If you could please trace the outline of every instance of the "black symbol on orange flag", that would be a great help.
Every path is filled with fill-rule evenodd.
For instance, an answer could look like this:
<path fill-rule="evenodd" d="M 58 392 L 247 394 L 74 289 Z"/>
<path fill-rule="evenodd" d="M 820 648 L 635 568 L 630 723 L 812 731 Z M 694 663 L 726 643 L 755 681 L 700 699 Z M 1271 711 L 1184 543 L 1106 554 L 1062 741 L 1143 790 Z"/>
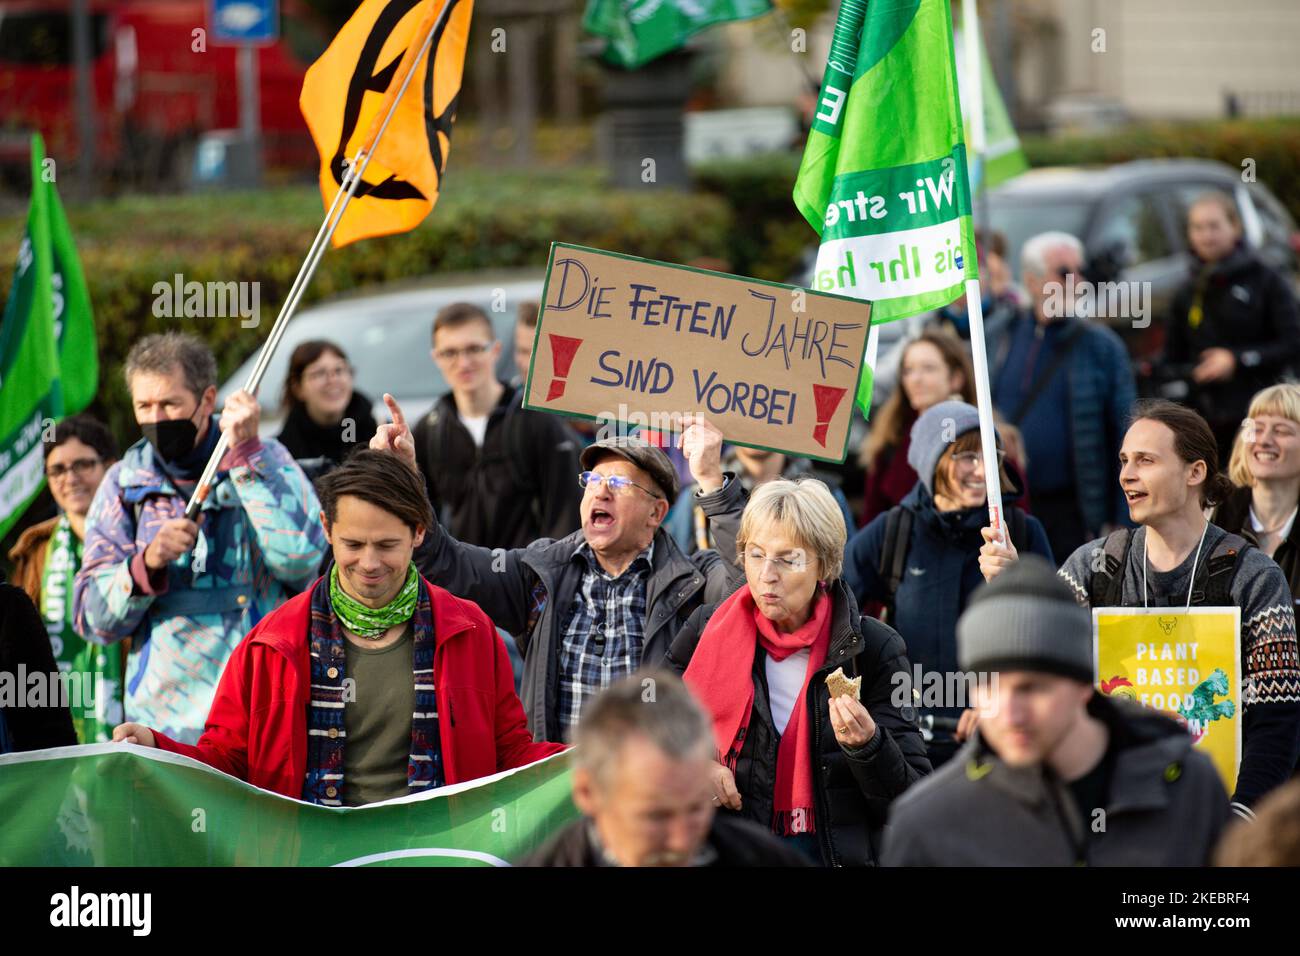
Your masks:
<path fill-rule="evenodd" d="M 362 47 L 348 86 L 338 144 L 329 166 L 336 184 L 342 187 L 344 171 L 348 163 L 346 148 L 356 130 L 366 92 L 385 93 L 392 82 L 405 52 L 398 52 L 379 72 L 375 71 L 385 42 L 397 25 L 422 0 L 391 0 L 376 19 Z M 459 89 L 439 115 L 433 115 L 434 59 L 452 14 L 461 0 L 449 0 L 446 11 L 438 20 L 428 56 L 423 65 L 424 101 L 426 105 L 424 121 L 425 131 L 439 191 L 446 159 L 437 135 L 441 131 L 449 142 L 460 94 Z M 427 196 L 412 183 L 393 174 L 378 183 L 361 182 L 354 193 L 357 198 L 368 196 L 385 200 L 430 200 Z"/>

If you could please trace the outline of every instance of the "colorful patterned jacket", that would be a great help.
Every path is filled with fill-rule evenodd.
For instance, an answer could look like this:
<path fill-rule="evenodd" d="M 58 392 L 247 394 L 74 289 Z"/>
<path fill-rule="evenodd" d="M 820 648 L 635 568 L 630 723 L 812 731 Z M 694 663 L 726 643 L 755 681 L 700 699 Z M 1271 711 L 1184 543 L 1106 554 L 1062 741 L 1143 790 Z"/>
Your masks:
<path fill-rule="evenodd" d="M 160 468 L 151 446 L 141 439 L 108 471 L 88 514 L 83 565 L 73 589 L 76 629 L 91 643 L 110 644 L 131 637 L 124 706 L 127 720 L 145 723 L 179 740 L 194 743 L 200 735 L 221 673 L 233 649 L 260 619 L 313 581 L 327 545 L 319 520 L 320 504 L 311 484 L 284 447 L 275 441 L 252 439 L 227 452 L 216 484 L 202 508 L 199 539 L 194 551 L 152 575 L 144 566 L 143 553 L 165 521 L 183 515 L 187 499 Z"/>

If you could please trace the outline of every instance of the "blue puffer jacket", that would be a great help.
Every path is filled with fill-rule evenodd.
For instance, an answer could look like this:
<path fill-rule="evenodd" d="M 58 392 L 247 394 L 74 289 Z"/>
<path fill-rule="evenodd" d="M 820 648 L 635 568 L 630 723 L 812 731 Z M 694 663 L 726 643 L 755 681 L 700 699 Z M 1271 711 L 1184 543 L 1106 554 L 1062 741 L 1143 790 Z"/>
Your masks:
<path fill-rule="evenodd" d="M 1067 364 L 1069 404 L 1068 415 L 1077 499 L 1088 534 L 1100 535 L 1104 524 L 1131 525 L 1127 504 L 1118 481 L 1118 455 L 1137 394 L 1130 358 L 1122 340 L 1113 330 L 1095 322 L 1069 318 L 1066 322 L 1084 322 L 1084 332 L 1074 347 Z M 1036 321 L 1028 311 L 1004 329 L 1004 334 L 989 336 L 988 353 L 992 360 L 993 382 L 1001 378 L 1012 335 L 1019 324 Z M 1003 415 L 1011 415 L 1015 409 L 1001 408 Z"/>
<path fill-rule="evenodd" d="M 958 673 L 955 626 L 972 592 L 985 581 L 978 567 L 979 549 L 983 542 L 980 531 L 989 519 L 985 507 L 949 512 L 937 512 L 929 492 L 919 481 L 900 505 L 914 514 L 905 572 L 894 599 L 894 619 L 889 622 L 903 637 L 911 664 L 925 672 Z M 860 604 L 887 601 L 887 579 L 880 566 L 888 512 L 878 516 L 851 539 L 846 550 L 844 577 Z M 1055 566 L 1046 533 L 1035 517 L 1025 516 L 1029 545 L 1020 549 L 1041 555 Z M 960 715 L 960 707 L 932 711 L 950 716 Z M 1003 499 L 1007 507 L 1013 506 L 1013 496 Z"/>

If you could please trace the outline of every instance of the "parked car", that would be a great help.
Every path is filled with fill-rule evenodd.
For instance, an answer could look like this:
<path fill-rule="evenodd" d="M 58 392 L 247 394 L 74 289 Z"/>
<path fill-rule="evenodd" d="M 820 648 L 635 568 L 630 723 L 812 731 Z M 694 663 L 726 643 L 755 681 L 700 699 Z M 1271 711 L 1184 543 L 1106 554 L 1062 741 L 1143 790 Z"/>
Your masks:
<path fill-rule="evenodd" d="M 1063 167 L 1031 170 L 989 192 L 986 217 L 980 200 L 975 203 L 975 216 L 1006 236 L 1010 268 L 1018 278 L 1021 246 L 1034 234 L 1058 229 L 1080 237 L 1088 254 L 1090 277 L 1097 281 L 1150 282 L 1150 326 L 1135 329 L 1130 317 L 1109 317 L 1109 321 L 1124 338 L 1136 359 L 1157 355 L 1163 344 L 1163 322 L 1174 292 L 1186 278 L 1192 260 L 1186 237 L 1187 212 L 1193 200 L 1209 190 L 1220 190 L 1233 198 L 1241 216 L 1247 242 L 1273 267 L 1295 274 L 1300 253 L 1300 233 L 1292 216 L 1262 183 L 1242 183 L 1241 171 L 1217 162 L 1187 159 L 1160 159 L 1129 162 L 1104 168 Z"/>
<path fill-rule="evenodd" d="M 512 338 L 519 302 L 541 299 L 543 274 L 539 272 L 474 275 L 468 284 L 463 277 L 450 277 L 418 286 L 391 287 L 343 297 L 304 310 L 290 320 L 259 389 L 262 416 L 259 433 L 272 437 L 280 431 L 285 412 L 279 405 L 291 353 L 303 341 L 320 338 L 334 341 L 346 352 L 355 369 L 354 386 L 373 400 L 376 419 L 382 423 L 390 419 L 381 397 L 385 391 L 394 395 L 411 421 L 429 410 L 437 398 L 450 389 L 430 355 L 433 316 L 443 307 L 454 302 L 467 302 L 481 307 L 490 318 L 502 349 L 497 375 L 505 381 L 514 377 Z M 218 407 L 230 393 L 243 387 L 258 357 L 254 352 L 219 388 Z"/>

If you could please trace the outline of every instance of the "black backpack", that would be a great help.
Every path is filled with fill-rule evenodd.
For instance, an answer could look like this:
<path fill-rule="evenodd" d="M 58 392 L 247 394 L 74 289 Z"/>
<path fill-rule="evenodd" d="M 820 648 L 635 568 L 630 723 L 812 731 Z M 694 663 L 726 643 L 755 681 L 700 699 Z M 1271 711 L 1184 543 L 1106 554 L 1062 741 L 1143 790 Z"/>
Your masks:
<path fill-rule="evenodd" d="M 885 581 L 886 595 L 884 602 L 886 609 L 885 621 L 892 621 L 894 614 L 894 598 L 904 576 L 906 561 L 910 547 L 910 538 L 915 516 L 913 511 L 899 504 L 887 511 L 879 568 Z M 1005 511 L 1011 541 L 1018 551 L 1027 545 L 1027 519 L 1025 513 L 1019 508 L 1012 506 Z"/>
<path fill-rule="evenodd" d="M 1231 589 L 1244 554 L 1254 546 L 1239 535 L 1228 532 L 1215 546 L 1205 560 L 1197 565 L 1191 593 L 1191 605 L 1196 606 L 1231 606 L 1235 604 L 1231 594 Z M 1121 528 L 1106 536 L 1103 548 L 1104 558 L 1103 567 L 1093 572 L 1087 585 L 1090 607 L 1122 607 L 1123 569 L 1126 564 L 1133 537 L 1132 529 Z"/>

